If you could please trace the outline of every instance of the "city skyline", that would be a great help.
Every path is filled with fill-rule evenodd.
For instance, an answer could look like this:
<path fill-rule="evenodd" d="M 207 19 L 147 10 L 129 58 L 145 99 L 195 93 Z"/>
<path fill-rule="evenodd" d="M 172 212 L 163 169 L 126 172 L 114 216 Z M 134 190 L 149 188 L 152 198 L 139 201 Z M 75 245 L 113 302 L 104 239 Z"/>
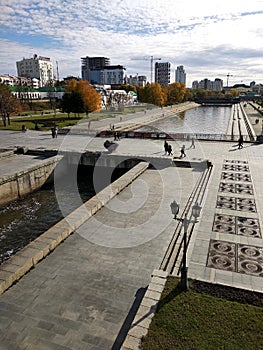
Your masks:
<path fill-rule="evenodd" d="M 218 77 L 223 80 L 225 85 L 229 73 L 229 86 L 240 82 L 248 84 L 253 80 L 263 84 L 263 49 L 262 42 L 263 0 L 253 0 L 249 2 L 242 0 L 222 1 L 166 0 L 145 0 L 142 5 L 139 0 L 127 1 L 88 0 L 84 3 L 76 0 L 38 1 L 21 0 L 20 2 L 12 0 L 0 5 L 1 16 L 0 74 L 16 74 L 16 61 L 31 57 L 35 54 L 52 58 L 55 74 L 57 60 L 60 79 L 70 75 L 81 76 L 81 57 L 90 56 L 102 56 L 109 57 L 113 65 L 124 65 L 127 75 L 146 75 L 150 81 L 151 56 L 163 59 L 159 62 L 171 62 L 171 83 L 175 81 L 175 71 L 177 66 L 183 65 L 187 75 L 186 87 L 191 87 L 193 81 L 207 78 L 213 80 Z"/>

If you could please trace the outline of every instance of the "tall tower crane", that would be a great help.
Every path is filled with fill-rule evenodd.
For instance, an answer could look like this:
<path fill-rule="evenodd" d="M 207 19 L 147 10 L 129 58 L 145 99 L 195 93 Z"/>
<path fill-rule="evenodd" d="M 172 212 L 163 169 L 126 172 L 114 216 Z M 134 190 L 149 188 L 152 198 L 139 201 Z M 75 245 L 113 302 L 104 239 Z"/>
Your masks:
<path fill-rule="evenodd" d="M 157 60 L 161 60 L 161 58 L 154 58 L 154 56 L 151 56 L 150 60 L 151 62 L 151 84 L 153 81 L 153 62 Z"/>
<path fill-rule="evenodd" d="M 229 77 L 233 77 L 233 74 L 232 76 L 229 72 L 226 76 L 227 78 L 227 86 L 228 88 Z"/>
<path fill-rule="evenodd" d="M 150 57 L 137 58 L 133 58 L 133 60 L 148 60 L 146 61 L 150 60 L 150 65 L 151 63 L 150 67 L 151 75 L 151 84 L 153 81 L 153 62 L 157 60 L 161 60 L 161 58 L 155 58 L 154 56 L 150 56 Z"/>

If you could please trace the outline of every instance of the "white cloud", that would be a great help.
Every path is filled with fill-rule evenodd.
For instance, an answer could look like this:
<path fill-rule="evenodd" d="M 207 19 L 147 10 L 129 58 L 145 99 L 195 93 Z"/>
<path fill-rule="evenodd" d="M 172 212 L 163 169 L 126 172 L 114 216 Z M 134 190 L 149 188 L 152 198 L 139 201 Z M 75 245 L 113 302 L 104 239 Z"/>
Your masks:
<path fill-rule="evenodd" d="M 263 19 L 262 0 L 212 0 L 143 0 L 110 0 L 88 0 L 84 1 L 70 0 L 40 0 L 36 1 L 24 0 L 16 1 L 10 0 L 4 5 L 0 5 L 2 32 L 2 37 L 7 39 L 2 41 L 0 55 L 0 73 L 16 73 L 9 69 L 24 56 L 28 57 L 30 53 L 38 53 L 52 58 L 53 62 L 59 61 L 60 71 L 60 76 L 80 75 L 80 58 L 84 56 L 102 55 L 111 58 L 111 64 L 122 64 L 127 67 L 128 74 L 143 74 L 150 75 L 150 63 L 146 60 L 132 60 L 135 56 L 142 57 L 154 55 L 172 63 L 173 68 L 182 64 L 186 66 L 189 81 L 204 78 L 205 72 L 215 76 L 230 71 L 238 75 L 248 73 L 247 80 L 253 80 L 255 74 L 263 83 L 263 70 L 259 53 L 262 53 L 262 25 Z M 18 42 L 15 35 L 14 41 L 7 33 L 21 34 Z M 41 39 L 36 43 L 34 38 L 41 33 Z"/>

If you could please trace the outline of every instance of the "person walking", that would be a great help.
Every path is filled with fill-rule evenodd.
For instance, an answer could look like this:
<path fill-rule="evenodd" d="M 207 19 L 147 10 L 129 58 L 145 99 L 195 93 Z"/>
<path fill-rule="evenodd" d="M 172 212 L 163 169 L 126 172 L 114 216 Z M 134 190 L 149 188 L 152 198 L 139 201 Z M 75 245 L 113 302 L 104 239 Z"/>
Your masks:
<path fill-rule="evenodd" d="M 168 144 L 166 140 L 165 140 L 164 145 L 164 147 L 165 155 L 169 154 L 168 153 Z"/>
<path fill-rule="evenodd" d="M 193 137 L 192 140 L 190 148 L 194 148 L 195 150 L 195 141 Z"/>
<path fill-rule="evenodd" d="M 181 151 L 180 158 L 186 157 L 185 150 L 185 146 L 184 144 L 181 148 L 180 153 Z"/>
<path fill-rule="evenodd" d="M 243 147 L 243 137 L 241 134 L 240 137 L 238 141 L 238 149 L 242 149 Z"/>
<path fill-rule="evenodd" d="M 169 156 L 172 155 L 172 147 L 169 143 L 168 145 L 168 154 Z"/>

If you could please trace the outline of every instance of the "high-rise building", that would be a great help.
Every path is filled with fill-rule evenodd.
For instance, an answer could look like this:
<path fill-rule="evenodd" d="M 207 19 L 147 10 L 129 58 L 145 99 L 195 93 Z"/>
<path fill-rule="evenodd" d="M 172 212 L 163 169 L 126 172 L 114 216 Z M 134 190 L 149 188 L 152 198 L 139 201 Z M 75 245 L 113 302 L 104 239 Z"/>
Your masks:
<path fill-rule="evenodd" d="M 158 83 L 163 86 L 168 86 L 170 82 L 170 66 L 171 66 L 169 62 L 164 62 L 160 63 L 156 62 L 155 65 L 155 82 Z"/>
<path fill-rule="evenodd" d="M 175 82 L 177 82 L 181 83 L 186 84 L 186 73 L 184 69 L 184 67 L 182 64 L 181 66 L 177 66 L 177 68 L 175 72 Z"/>
<path fill-rule="evenodd" d="M 199 81 L 193 81 L 192 84 L 192 88 L 196 89 L 200 89 L 218 91 L 222 91 L 223 87 L 223 82 L 221 79 L 217 78 L 213 81 L 210 80 L 206 78 L 202 80 L 198 82 Z"/>
<path fill-rule="evenodd" d="M 35 54 L 32 58 L 27 59 L 23 58 L 23 60 L 19 61 L 16 62 L 18 76 L 22 77 L 31 78 L 35 78 L 39 80 L 40 82 L 40 86 L 44 86 L 48 83 L 53 83 L 54 81 L 53 65 L 49 58 L 40 56 L 39 57 Z"/>
<path fill-rule="evenodd" d="M 81 76 L 83 80 L 88 80 L 91 84 L 92 77 L 91 72 L 95 70 L 97 71 L 100 70 L 105 69 L 103 68 L 110 65 L 110 60 L 109 58 L 101 57 L 92 57 L 86 56 L 88 57 L 81 58 Z"/>
<path fill-rule="evenodd" d="M 223 87 L 223 80 L 219 78 L 216 78 L 213 83 L 213 86 L 212 87 L 214 91 L 222 91 Z"/>

